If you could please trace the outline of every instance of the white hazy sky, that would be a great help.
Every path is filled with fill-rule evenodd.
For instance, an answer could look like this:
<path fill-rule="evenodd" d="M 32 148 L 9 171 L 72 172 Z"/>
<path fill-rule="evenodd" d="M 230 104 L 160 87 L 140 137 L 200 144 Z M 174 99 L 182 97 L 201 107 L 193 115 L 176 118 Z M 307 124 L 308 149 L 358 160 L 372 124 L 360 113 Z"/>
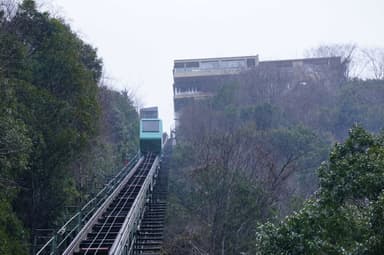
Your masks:
<path fill-rule="evenodd" d="M 52 0 L 51 8 L 58 12 L 84 40 L 98 49 L 98 54 L 103 59 L 107 76 L 113 78 L 113 87 L 119 90 L 126 88 L 134 91 L 144 106 L 160 106 L 160 115 L 165 121 L 164 131 L 168 131 L 173 119 L 172 67 L 174 59 L 252 55 L 259 54 L 260 60 L 292 58 L 302 57 L 304 50 L 325 43 L 356 43 L 362 46 L 384 46 L 384 0 L 238 0 L 234 1 L 224 0 L 98 0 Z"/>

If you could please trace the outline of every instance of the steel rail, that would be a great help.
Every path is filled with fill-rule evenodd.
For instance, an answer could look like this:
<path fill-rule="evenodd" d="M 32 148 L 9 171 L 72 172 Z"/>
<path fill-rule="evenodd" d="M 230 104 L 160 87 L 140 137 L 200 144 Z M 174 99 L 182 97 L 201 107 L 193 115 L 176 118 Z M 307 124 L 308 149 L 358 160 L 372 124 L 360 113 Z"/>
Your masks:
<path fill-rule="evenodd" d="M 111 203 L 114 197 L 123 189 L 125 185 L 130 179 L 134 174 L 144 159 L 142 156 L 137 162 L 137 163 L 132 169 L 124 178 L 116 188 L 102 204 L 96 211 L 83 228 L 73 240 L 71 243 L 63 253 L 63 255 L 67 255 L 72 254 L 77 247 L 80 243 L 90 231 L 92 227 L 105 210 Z"/>
<path fill-rule="evenodd" d="M 158 169 L 159 165 L 159 157 L 156 157 L 153 162 L 149 171 L 142 185 L 139 193 L 136 197 L 127 216 L 126 217 L 124 222 L 112 246 L 109 251 L 109 254 L 123 254 L 124 249 L 125 249 L 128 242 L 130 233 L 137 230 L 135 228 L 134 230 L 135 222 L 136 221 L 140 220 L 141 215 L 140 209 L 144 209 L 146 201 L 147 191 L 151 188 L 153 188 L 154 179 Z"/>
<path fill-rule="evenodd" d="M 132 176 L 129 181 L 133 179 L 133 183 L 126 184 L 127 187 L 123 194 L 119 194 L 113 199 L 118 199 L 121 197 L 126 197 L 126 199 L 118 201 L 111 212 L 105 217 L 104 222 L 100 229 L 92 240 L 88 245 L 88 247 L 84 247 L 85 251 L 84 255 L 88 254 L 88 253 L 93 245 L 97 241 L 99 237 L 104 235 L 103 239 L 99 243 L 95 250 L 99 250 L 104 242 L 106 238 L 115 224 L 119 214 L 124 210 L 126 206 L 129 202 L 130 198 L 135 198 L 134 195 L 137 186 L 135 185 L 140 185 L 141 180 L 141 176 L 148 170 L 148 166 L 152 166 L 152 155 L 148 154 L 145 158 L 139 167 Z M 112 222 L 109 222 L 109 219 L 112 219 Z M 102 231 L 104 233 L 101 235 Z M 129 209 L 131 210 L 132 206 Z M 107 229 L 104 228 L 107 227 Z"/>
<path fill-rule="evenodd" d="M 54 234 L 36 253 L 36 255 L 50 254 L 51 255 L 61 252 L 64 247 L 60 247 L 65 244 L 73 238 L 73 234 L 79 232 L 82 224 L 90 218 L 88 217 L 92 217 L 93 212 L 99 208 L 102 203 L 106 200 L 115 189 L 115 185 L 121 183 L 123 179 L 127 176 L 136 164 L 140 159 L 138 154 L 131 158 L 130 157 L 129 163 L 125 166 L 122 169 L 116 176 L 107 183 L 108 184 L 96 194 L 95 197 L 88 202 L 75 214 L 58 230 Z"/>

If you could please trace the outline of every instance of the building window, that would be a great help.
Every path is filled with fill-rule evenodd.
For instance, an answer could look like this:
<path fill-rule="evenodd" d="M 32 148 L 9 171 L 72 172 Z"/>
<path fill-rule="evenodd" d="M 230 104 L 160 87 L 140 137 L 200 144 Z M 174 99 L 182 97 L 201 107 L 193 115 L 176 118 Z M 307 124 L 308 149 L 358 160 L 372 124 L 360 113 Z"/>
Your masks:
<path fill-rule="evenodd" d="M 247 67 L 250 68 L 255 67 L 256 63 L 255 59 L 247 59 Z"/>
<path fill-rule="evenodd" d="M 203 69 L 215 69 L 219 68 L 219 62 L 217 61 L 205 61 L 200 63 L 200 68 Z"/>
<path fill-rule="evenodd" d="M 245 67 L 245 60 L 225 60 L 223 61 L 222 61 L 220 66 L 223 68 L 241 68 Z"/>
<path fill-rule="evenodd" d="M 174 66 L 174 68 L 184 68 L 184 63 L 175 63 Z"/>
<path fill-rule="evenodd" d="M 195 67 L 198 68 L 199 67 L 199 63 L 197 62 L 187 62 L 186 65 L 187 68 Z"/>

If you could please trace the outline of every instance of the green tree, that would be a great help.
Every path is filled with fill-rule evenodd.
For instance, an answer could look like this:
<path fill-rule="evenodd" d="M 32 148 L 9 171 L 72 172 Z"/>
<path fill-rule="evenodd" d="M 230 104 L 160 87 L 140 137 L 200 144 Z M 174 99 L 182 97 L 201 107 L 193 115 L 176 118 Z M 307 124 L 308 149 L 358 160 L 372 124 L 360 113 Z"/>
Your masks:
<path fill-rule="evenodd" d="M 96 189 L 93 184 L 101 184 L 121 166 L 129 153 L 135 152 L 138 144 L 138 116 L 129 95 L 98 86 L 102 69 L 102 61 L 97 55 L 96 49 L 82 41 L 63 20 L 52 17 L 49 13 L 39 11 L 34 0 L 24 0 L 18 5 L 11 1 L 15 9 L 10 13 L 3 7 L 8 4 L 7 0 L 0 0 L 0 217 L 0 254 L 26 254 L 28 243 L 28 236 L 33 238 L 35 228 L 56 228 L 65 218 L 65 206 L 80 206 Z"/>
<path fill-rule="evenodd" d="M 260 226 L 257 233 L 256 254 L 382 254 L 384 247 L 382 231 L 383 220 L 383 194 L 384 182 L 382 177 L 384 173 L 384 142 L 383 135 L 377 136 L 368 133 L 360 127 L 354 127 L 350 132 L 349 138 L 342 144 L 336 144 L 331 153 L 329 163 L 322 165 L 319 169 L 320 187 L 315 197 L 306 202 L 304 208 L 289 216 L 279 224 L 266 223 Z"/>
<path fill-rule="evenodd" d="M 16 99 L 13 88 L 0 77 L 0 254 L 27 254 L 26 246 L 28 234 L 24 228 L 22 223 L 18 218 L 14 211 L 12 203 L 13 203 L 19 190 L 26 189 L 16 181 L 26 170 L 29 158 L 29 154 L 32 146 L 31 140 L 28 136 L 27 127 L 23 122 L 17 119 L 15 115 Z"/>
<path fill-rule="evenodd" d="M 27 167 L 16 177 L 17 183 L 24 187 L 18 192 L 14 201 L 14 207 L 22 222 L 31 230 L 40 227 L 44 228 L 52 225 L 59 217 L 64 207 L 77 197 L 73 177 L 68 169 L 69 164 L 87 145 L 90 139 L 95 136 L 98 126 L 99 107 L 97 100 L 97 84 L 101 70 L 101 61 L 97 58 L 96 51 L 90 46 L 83 43 L 70 29 L 63 21 L 53 18 L 49 14 L 37 11 L 35 1 L 27 0 L 21 3 L 13 17 L 6 17 L 2 16 L 0 36 L 5 39 L 0 42 L 1 57 L 6 61 L 1 61 L 1 79 L 5 87 L 5 91 L 12 90 L 15 100 L 15 105 L 12 113 L 16 121 L 25 126 L 15 125 L 24 128 L 26 132 L 18 132 L 25 135 L 31 143 L 31 149 L 28 153 Z M 8 123 L 3 119 L 2 124 Z"/>

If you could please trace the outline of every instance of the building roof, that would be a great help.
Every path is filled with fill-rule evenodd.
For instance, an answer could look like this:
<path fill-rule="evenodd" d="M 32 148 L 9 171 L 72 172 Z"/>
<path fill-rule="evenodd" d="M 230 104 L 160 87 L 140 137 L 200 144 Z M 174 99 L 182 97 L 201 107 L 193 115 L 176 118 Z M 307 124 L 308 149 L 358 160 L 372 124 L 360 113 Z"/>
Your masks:
<path fill-rule="evenodd" d="M 339 56 L 334 56 L 330 57 L 325 57 L 307 58 L 291 59 L 275 60 L 271 60 L 261 61 L 258 63 L 262 64 L 269 63 L 286 62 L 293 62 L 297 61 L 310 62 L 318 62 L 326 60 L 336 60 L 341 62 L 341 57 Z"/>
<path fill-rule="evenodd" d="M 182 59 L 174 60 L 174 63 L 190 62 L 211 61 L 230 60 L 241 60 L 249 58 L 254 58 L 258 59 L 258 55 L 252 55 L 250 56 L 246 56 L 228 57 L 211 58 L 207 58 L 191 59 Z"/>

